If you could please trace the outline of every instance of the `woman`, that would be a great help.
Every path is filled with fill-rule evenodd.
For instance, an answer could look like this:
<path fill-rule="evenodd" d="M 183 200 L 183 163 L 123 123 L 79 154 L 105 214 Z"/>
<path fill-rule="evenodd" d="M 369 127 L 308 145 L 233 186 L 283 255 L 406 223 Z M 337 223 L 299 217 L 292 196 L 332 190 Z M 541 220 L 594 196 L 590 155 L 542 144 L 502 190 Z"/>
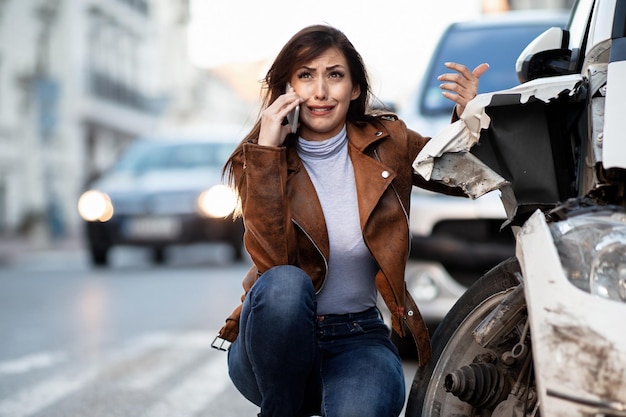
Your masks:
<path fill-rule="evenodd" d="M 428 333 L 415 304 L 404 288 L 404 270 L 409 250 L 408 211 L 412 184 L 437 189 L 414 176 L 411 164 L 427 139 L 412 131 L 392 114 L 369 115 L 370 89 L 367 74 L 360 55 L 343 33 L 329 26 L 317 25 L 300 30 L 282 49 L 264 79 L 267 89 L 263 110 L 255 126 L 232 155 L 224 171 L 239 193 L 245 229 L 244 242 L 254 264 L 244 281 L 243 302 L 227 320 L 218 337 L 233 342 L 228 353 L 229 374 L 236 387 L 246 398 L 261 407 L 260 417 L 286 417 L 318 415 L 329 417 L 388 417 L 400 415 L 406 395 L 401 360 L 376 307 L 377 294 L 381 295 L 392 314 L 392 327 L 403 337 L 407 326 L 417 341 L 421 365 L 430 357 Z M 479 76 L 488 68 L 485 63 L 471 72 L 460 64 L 447 64 L 455 73 L 442 75 L 444 95 L 456 103 L 456 114 L 461 114 L 467 102 L 476 95 Z M 294 135 L 285 119 L 299 106 L 299 128 Z"/>

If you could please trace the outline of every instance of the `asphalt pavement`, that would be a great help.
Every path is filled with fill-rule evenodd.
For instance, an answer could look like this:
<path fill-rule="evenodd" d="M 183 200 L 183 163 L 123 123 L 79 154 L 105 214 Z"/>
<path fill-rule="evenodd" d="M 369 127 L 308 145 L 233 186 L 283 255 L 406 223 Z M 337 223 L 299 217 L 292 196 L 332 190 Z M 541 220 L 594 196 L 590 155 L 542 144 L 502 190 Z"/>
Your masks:
<path fill-rule="evenodd" d="M 220 302 L 237 298 L 240 290 L 240 276 L 247 267 L 244 262 L 228 267 L 227 246 L 208 251 L 202 246 L 180 250 L 173 248 L 168 268 L 162 270 L 151 267 L 148 253 L 136 248 L 123 248 L 113 252 L 113 267 L 93 273 L 84 241 L 76 237 L 48 240 L 14 236 L 0 236 L 0 266 L 11 285 L 24 290 L 9 292 L 17 297 L 28 292 L 30 301 L 11 303 L 19 311 L 12 311 L 5 305 L 4 317 L 24 317 L 16 327 L 12 321 L 4 326 L 16 332 L 8 338 L 25 349 L 23 353 L 8 352 L 0 363 L 0 415 L 10 417 L 37 415 L 110 415 L 110 406 L 126 399 L 129 407 L 154 405 L 145 416 L 210 415 L 237 417 L 255 415 L 258 410 L 239 395 L 228 379 L 223 358 L 219 352 L 207 348 L 218 326 L 206 321 L 217 315 L 221 324 L 223 311 L 229 312 L 232 305 L 221 306 Z M 101 323 L 118 323 L 100 328 L 84 321 L 91 316 L 77 316 L 71 308 L 66 318 L 59 318 L 67 306 L 94 306 L 101 306 Z M 109 342 L 98 347 L 108 359 L 95 361 L 81 350 L 76 348 L 101 339 Z M 415 372 L 415 362 L 410 360 L 404 363 L 407 390 Z M 115 296 L 115 309 L 106 310 L 105 298 L 91 299 L 96 294 Z M 151 282 L 151 298 L 141 298 L 144 282 Z M 220 294 L 232 287 L 233 294 L 228 297 L 209 298 L 221 287 Z M 186 303 L 160 302 L 171 297 L 185 298 Z M 79 331 L 76 341 L 69 343 L 64 335 Z M 33 347 L 26 342 L 33 343 L 47 335 L 51 339 Z M 33 305 L 34 300 L 48 300 L 35 310 L 27 306 Z M 199 325 L 165 326 L 177 320 L 181 323 L 200 323 Z M 118 341 L 106 332 L 115 328 Z M 70 297 L 87 296 L 81 303 Z M 137 415 L 132 410 L 115 415 Z M 200 269 L 187 266 L 191 263 L 201 265 Z M 156 347 L 145 340 L 161 343 Z M 85 404 L 95 408 L 85 411 Z M 117 397 L 121 392 L 130 397 Z M 120 376 L 122 368 L 129 372 Z M 74 327 L 76 320 L 83 326 Z M 166 311 L 162 305 L 170 305 Z"/>
<path fill-rule="evenodd" d="M 49 268 L 57 269 L 71 265 L 78 266 L 82 269 L 91 267 L 90 258 L 85 240 L 79 236 L 66 236 L 54 239 L 40 236 L 28 236 L 16 235 L 10 236 L 0 235 L 0 268 L 24 267 L 28 269 Z M 211 244 L 175 245 L 166 249 L 167 263 L 172 266 L 205 264 L 208 262 L 212 264 L 228 264 L 232 256 L 230 246 L 223 244 Z M 112 248 L 109 261 L 112 267 L 139 265 L 147 266 L 152 264 L 149 250 L 143 248 L 126 246 Z"/>
<path fill-rule="evenodd" d="M 34 263 L 38 263 L 44 260 L 51 259 L 73 261 L 80 259 L 81 261 L 86 260 L 87 254 L 83 240 L 77 236 L 67 236 L 53 239 L 40 236 L 10 235 L 0 235 L 0 268 Z"/>

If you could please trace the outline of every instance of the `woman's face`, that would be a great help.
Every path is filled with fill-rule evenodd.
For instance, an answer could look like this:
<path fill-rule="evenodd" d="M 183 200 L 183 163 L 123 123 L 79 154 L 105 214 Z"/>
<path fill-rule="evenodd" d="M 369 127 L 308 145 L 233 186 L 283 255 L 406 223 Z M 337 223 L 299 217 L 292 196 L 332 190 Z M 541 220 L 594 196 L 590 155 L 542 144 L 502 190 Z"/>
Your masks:
<path fill-rule="evenodd" d="M 343 54 L 335 48 L 331 48 L 316 58 L 297 69 L 291 79 L 291 83 L 296 93 L 305 100 L 300 106 L 300 135 L 307 140 L 325 140 L 339 133 L 345 123 L 348 110 L 351 101 L 359 97 L 360 93 L 360 85 L 353 85 L 350 75 L 348 64 Z"/>

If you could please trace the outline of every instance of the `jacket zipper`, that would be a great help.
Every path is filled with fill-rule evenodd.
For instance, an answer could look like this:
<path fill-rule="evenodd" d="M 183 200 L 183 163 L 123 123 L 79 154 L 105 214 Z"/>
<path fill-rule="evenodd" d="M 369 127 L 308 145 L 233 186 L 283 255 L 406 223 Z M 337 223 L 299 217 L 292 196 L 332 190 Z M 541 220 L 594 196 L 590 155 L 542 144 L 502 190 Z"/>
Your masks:
<path fill-rule="evenodd" d="M 319 290 L 316 291 L 316 295 L 320 293 L 324 286 L 327 278 L 328 270 L 328 262 L 318 245 L 314 241 L 311 237 L 306 231 L 296 220 L 292 218 L 291 221 L 302 231 L 312 244 L 318 252 L 324 261 L 325 273 L 322 281 L 322 285 L 320 286 Z"/>

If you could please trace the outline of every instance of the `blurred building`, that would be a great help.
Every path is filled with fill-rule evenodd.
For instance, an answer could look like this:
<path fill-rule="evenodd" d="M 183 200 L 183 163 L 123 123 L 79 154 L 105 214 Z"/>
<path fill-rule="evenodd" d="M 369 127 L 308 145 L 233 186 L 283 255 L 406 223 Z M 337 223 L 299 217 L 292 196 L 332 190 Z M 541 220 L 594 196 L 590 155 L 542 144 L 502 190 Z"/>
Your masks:
<path fill-rule="evenodd" d="M 137 136 L 157 129 L 162 125 L 222 123 L 250 124 L 256 116 L 258 85 L 241 85 L 241 79 L 257 83 L 263 68 L 263 63 L 253 63 L 248 67 L 225 67 L 209 71 L 196 69 L 190 64 L 187 54 L 187 29 L 190 0 L 0 0 L 0 237 L 15 234 L 28 234 L 38 237 L 44 243 L 55 237 L 78 234 L 81 223 L 76 212 L 76 202 L 88 179 L 109 166 L 125 146 Z M 570 7 L 572 0 L 481 0 L 495 7 L 518 8 Z"/>
<path fill-rule="evenodd" d="M 107 167 L 124 147 L 136 136 L 156 129 L 163 124 L 175 124 L 200 119 L 205 92 L 213 84 L 218 90 L 220 82 L 192 67 L 187 58 L 186 33 L 189 6 L 187 0 L 0 0 L 0 235 L 24 233 L 39 237 L 44 242 L 59 236 L 78 233 L 79 222 L 75 207 L 78 196 L 89 177 Z"/>

